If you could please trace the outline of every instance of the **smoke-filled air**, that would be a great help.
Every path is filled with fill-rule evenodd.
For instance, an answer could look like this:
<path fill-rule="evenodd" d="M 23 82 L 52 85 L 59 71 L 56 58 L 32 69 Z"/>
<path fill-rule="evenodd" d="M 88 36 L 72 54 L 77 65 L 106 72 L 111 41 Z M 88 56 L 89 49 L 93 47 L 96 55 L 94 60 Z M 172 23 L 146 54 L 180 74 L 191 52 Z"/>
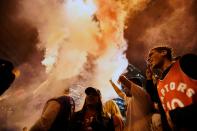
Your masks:
<path fill-rule="evenodd" d="M 0 56 L 4 56 L 12 60 L 17 67 L 17 77 L 11 87 L 0 98 L 1 108 L 0 125 L 0 129 L 21 130 L 24 126 L 31 127 L 39 117 L 42 111 L 45 102 L 50 98 L 63 94 L 64 90 L 69 89 L 71 95 L 74 99 L 76 104 L 76 110 L 80 109 L 84 101 L 84 88 L 91 86 L 100 89 L 102 96 L 102 102 L 118 97 L 108 80 L 112 79 L 115 83 L 122 72 L 124 72 L 130 62 L 144 71 L 146 55 L 149 49 L 160 44 L 170 45 L 176 49 L 179 55 L 186 52 L 195 52 L 197 39 L 196 30 L 196 21 L 195 10 L 196 4 L 195 0 L 187 1 L 189 0 L 165 0 L 167 1 L 159 0 L 19 0 L 2 0 L 0 12 L 1 17 L 0 22 L 2 29 L 0 32 L 2 45 L 1 43 Z M 184 52 L 181 48 L 185 48 Z"/>

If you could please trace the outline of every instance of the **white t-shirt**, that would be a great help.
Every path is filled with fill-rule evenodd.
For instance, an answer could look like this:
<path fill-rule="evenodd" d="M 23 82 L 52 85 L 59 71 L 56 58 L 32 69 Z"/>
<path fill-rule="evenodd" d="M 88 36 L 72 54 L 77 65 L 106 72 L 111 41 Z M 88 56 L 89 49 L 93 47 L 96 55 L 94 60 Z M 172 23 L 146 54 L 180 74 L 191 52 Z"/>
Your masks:
<path fill-rule="evenodd" d="M 132 86 L 131 90 L 132 92 L 132 97 L 127 97 L 126 94 L 124 99 L 127 105 L 126 118 L 126 120 L 125 131 L 149 131 L 151 130 L 150 126 L 151 116 L 151 105 L 152 107 L 151 101 L 148 95 L 145 91 L 145 90 L 140 87 L 136 86 Z"/>

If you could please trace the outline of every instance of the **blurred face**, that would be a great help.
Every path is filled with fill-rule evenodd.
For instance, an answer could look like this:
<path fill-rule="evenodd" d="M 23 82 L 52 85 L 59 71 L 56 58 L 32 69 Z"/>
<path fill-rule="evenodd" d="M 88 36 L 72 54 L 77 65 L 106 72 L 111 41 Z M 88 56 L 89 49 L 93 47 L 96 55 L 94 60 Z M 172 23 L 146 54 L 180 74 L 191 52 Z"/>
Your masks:
<path fill-rule="evenodd" d="M 98 103 L 99 101 L 99 96 L 93 95 L 87 95 L 86 98 L 86 104 L 89 105 L 94 105 Z"/>
<path fill-rule="evenodd" d="M 164 56 L 163 58 L 164 54 L 163 52 L 159 52 L 153 49 L 153 50 L 150 51 L 148 58 L 148 64 L 149 64 L 151 69 L 161 68 L 163 64 L 164 60 Z"/>

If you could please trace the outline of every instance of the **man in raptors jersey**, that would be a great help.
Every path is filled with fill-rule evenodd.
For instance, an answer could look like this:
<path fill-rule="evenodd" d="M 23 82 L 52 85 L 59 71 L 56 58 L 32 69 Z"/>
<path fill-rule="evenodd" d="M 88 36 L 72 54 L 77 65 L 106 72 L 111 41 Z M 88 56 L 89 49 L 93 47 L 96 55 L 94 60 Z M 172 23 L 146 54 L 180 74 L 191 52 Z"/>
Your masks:
<path fill-rule="evenodd" d="M 171 127 L 179 130 L 182 129 L 190 130 L 197 129 L 197 125 L 196 125 L 194 120 L 192 120 L 197 118 L 197 56 L 193 54 L 188 54 L 183 56 L 178 60 L 174 61 L 172 58 L 172 49 L 168 47 L 158 47 L 151 49 L 148 59 L 149 64 L 152 70 L 154 69 L 158 69 L 161 71 L 161 75 L 158 80 L 157 83 L 157 89 L 155 93 L 159 95 L 159 99 L 166 114 L 167 119 L 169 124 Z M 150 93 L 150 89 L 148 89 L 149 91 Z M 154 91 L 154 89 L 151 90 Z"/>

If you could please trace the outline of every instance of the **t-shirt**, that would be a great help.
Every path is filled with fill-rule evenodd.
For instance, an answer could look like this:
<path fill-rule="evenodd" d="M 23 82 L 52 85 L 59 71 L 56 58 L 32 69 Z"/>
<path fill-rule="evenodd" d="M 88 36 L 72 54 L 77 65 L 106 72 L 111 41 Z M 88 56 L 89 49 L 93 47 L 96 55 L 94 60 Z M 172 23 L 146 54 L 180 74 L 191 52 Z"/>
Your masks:
<path fill-rule="evenodd" d="M 150 131 L 150 127 L 151 111 L 151 107 L 152 105 L 150 99 L 148 95 L 145 91 L 145 90 L 138 86 L 134 86 L 131 88 L 132 92 L 132 97 L 127 97 L 126 95 L 124 99 L 127 105 L 126 118 L 126 120 L 125 131 Z"/>

